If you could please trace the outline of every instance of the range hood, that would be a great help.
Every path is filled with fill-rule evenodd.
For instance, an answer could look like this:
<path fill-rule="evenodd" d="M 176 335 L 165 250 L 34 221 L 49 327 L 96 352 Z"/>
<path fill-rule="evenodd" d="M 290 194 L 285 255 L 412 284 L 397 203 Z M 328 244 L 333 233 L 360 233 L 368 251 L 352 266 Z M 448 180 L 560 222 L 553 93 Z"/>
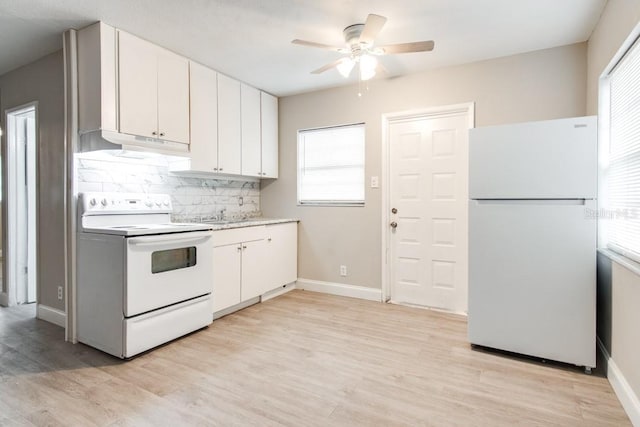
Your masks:
<path fill-rule="evenodd" d="M 138 151 L 155 153 L 178 156 L 189 156 L 189 144 L 146 137 L 136 136 L 112 131 L 102 130 L 96 130 L 81 134 L 78 149 L 79 152 L 85 152 L 109 150 L 119 150 Z"/>

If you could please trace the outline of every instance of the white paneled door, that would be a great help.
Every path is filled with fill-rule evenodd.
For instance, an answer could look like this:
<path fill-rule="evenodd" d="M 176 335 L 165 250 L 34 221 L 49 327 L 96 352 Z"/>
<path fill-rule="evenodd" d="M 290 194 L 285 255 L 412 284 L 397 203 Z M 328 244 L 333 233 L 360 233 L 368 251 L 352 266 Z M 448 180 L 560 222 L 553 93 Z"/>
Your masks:
<path fill-rule="evenodd" d="M 388 128 L 389 168 L 388 240 L 389 253 L 388 262 L 391 302 L 424 306 L 459 312 L 467 312 L 468 230 L 468 130 L 473 122 L 471 107 L 399 120 L 390 120 Z"/>

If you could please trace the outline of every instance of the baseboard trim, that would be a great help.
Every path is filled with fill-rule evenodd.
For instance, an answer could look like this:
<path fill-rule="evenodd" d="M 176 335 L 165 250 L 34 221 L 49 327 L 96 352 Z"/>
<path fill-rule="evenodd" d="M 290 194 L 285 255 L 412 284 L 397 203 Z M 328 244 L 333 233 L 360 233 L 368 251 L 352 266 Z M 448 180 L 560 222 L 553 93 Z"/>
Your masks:
<path fill-rule="evenodd" d="M 252 298 L 246 301 L 241 302 L 235 305 L 218 311 L 213 313 L 213 320 L 220 318 L 248 307 L 252 305 L 260 303 L 260 296 Z"/>
<path fill-rule="evenodd" d="M 296 283 L 296 288 L 303 290 L 355 298 L 381 302 L 382 300 L 382 293 L 381 289 L 376 289 L 360 286 L 314 280 L 299 278 Z"/>
<path fill-rule="evenodd" d="M 66 326 L 66 315 L 63 311 L 47 306 L 41 304 L 37 304 L 37 318 L 54 324 L 63 328 L 67 327 Z"/>
<path fill-rule="evenodd" d="M 261 302 L 264 302 L 277 297 L 291 291 L 292 290 L 296 289 L 296 282 L 292 282 L 270 291 L 266 293 L 261 296 Z"/>
<path fill-rule="evenodd" d="M 607 377 L 615 393 L 628 416 L 633 426 L 640 426 L 640 400 L 631 387 L 613 359 L 608 352 L 599 338 L 597 338 L 597 343 L 598 347 L 604 356 L 607 362 Z"/>
<path fill-rule="evenodd" d="M 8 294 L 4 292 L 0 292 L 0 306 L 8 307 Z"/>

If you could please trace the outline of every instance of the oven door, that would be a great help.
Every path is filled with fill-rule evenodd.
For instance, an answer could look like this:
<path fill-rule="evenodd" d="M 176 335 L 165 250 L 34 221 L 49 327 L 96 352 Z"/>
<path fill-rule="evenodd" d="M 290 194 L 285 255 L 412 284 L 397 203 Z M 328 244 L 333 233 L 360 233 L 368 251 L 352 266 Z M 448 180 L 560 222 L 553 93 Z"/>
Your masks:
<path fill-rule="evenodd" d="M 126 239 L 126 281 L 124 289 L 124 317 L 133 316 L 203 295 L 211 293 L 213 269 L 211 231 L 199 231 L 169 234 L 131 237 Z"/>

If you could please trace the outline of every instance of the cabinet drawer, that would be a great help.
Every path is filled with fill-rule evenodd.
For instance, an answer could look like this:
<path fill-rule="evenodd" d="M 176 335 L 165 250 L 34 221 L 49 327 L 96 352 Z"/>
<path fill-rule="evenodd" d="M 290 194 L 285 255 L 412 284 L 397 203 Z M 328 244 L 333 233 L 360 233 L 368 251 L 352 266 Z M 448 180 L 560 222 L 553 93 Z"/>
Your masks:
<path fill-rule="evenodd" d="M 214 247 L 222 246 L 231 244 L 265 239 L 267 233 L 266 226 L 255 226 L 251 227 L 247 227 L 224 230 L 217 230 L 213 232 L 213 243 Z"/>

